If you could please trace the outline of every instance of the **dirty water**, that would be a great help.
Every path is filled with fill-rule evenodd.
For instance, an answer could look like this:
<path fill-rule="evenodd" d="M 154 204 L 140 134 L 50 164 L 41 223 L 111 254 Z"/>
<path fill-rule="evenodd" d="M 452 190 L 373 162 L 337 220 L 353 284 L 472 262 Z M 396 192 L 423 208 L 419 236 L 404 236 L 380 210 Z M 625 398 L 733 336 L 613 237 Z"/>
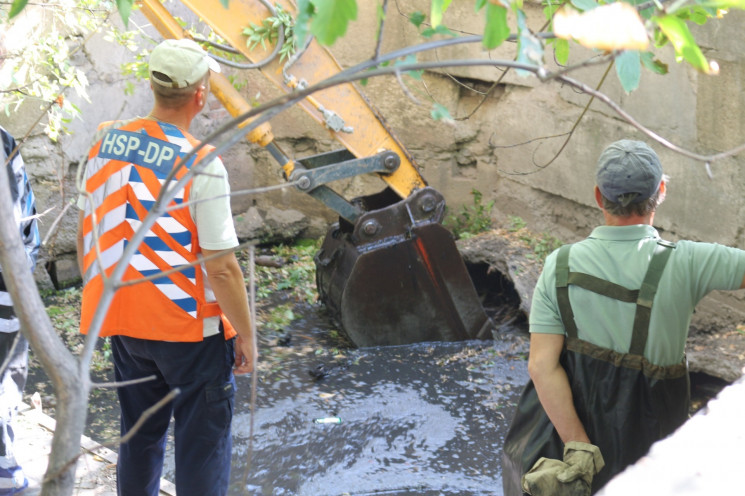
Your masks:
<path fill-rule="evenodd" d="M 233 458 L 230 495 L 501 495 L 500 454 L 504 436 L 522 387 L 527 380 L 525 337 L 519 329 L 506 330 L 497 340 L 448 343 L 424 343 L 402 346 L 353 349 L 320 356 L 302 342 L 328 330 L 329 324 L 320 319 L 301 323 L 302 337 L 293 337 L 294 359 L 281 361 L 281 367 L 260 376 L 251 440 L 250 377 L 237 377 L 236 409 L 233 424 Z M 173 481 L 173 459 L 169 456 L 163 477 Z"/>

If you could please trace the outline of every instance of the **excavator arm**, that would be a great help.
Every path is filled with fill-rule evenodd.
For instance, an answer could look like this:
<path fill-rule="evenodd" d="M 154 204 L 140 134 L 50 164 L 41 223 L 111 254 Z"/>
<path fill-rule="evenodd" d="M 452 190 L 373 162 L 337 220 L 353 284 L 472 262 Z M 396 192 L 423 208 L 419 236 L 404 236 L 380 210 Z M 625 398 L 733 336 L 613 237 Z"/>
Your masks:
<path fill-rule="evenodd" d="M 269 123 L 261 124 L 246 135 L 248 140 L 266 148 L 282 167 L 285 177 L 295 183 L 298 189 L 314 197 L 337 212 L 341 218 L 329 230 L 316 259 L 319 295 L 357 346 L 400 344 L 433 340 L 455 340 L 484 337 L 491 328 L 452 236 L 441 224 L 445 209 L 445 201 L 441 194 L 428 186 L 409 155 L 364 96 L 354 85 L 347 83 L 327 88 L 303 99 L 297 105 L 327 129 L 344 149 L 298 160 L 287 157 L 276 144 Z M 340 72 L 341 68 L 330 52 L 313 40 L 289 63 L 272 56 L 273 46 L 249 48 L 243 30 L 251 24 L 260 25 L 264 19 L 272 15 L 274 7 L 266 0 L 230 0 L 226 8 L 216 0 L 181 0 L 184 4 L 237 52 L 241 54 L 282 91 L 289 93 L 324 80 Z M 326 185 L 336 180 L 371 173 L 377 174 L 387 186 L 382 192 L 349 201 Z M 189 37 L 188 33 L 159 0 L 140 0 L 141 11 L 165 39 Z M 210 89 L 234 117 L 247 112 L 251 107 L 222 74 L 211 74 Z M 277 3 L 287 12 L 294 13 L 294 7 L 286 0 Z"/>

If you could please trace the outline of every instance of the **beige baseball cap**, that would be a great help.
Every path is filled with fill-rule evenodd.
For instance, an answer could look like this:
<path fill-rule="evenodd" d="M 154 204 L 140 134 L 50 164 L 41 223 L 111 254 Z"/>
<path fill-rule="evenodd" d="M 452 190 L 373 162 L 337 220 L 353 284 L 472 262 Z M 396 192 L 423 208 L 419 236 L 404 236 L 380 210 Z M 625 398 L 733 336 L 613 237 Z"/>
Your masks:
<path fill-rule="evenodd" d="M 176 88 L 184 88 L 197 82 L 210 70 L 217 73 L 221 72 L 219 64 L 213 59 L 195 41 L 188 39 L 167 39 L 155 47 L 150 54 L 149 65 L 150 78 L 152 82 L 161 86 Z"/>

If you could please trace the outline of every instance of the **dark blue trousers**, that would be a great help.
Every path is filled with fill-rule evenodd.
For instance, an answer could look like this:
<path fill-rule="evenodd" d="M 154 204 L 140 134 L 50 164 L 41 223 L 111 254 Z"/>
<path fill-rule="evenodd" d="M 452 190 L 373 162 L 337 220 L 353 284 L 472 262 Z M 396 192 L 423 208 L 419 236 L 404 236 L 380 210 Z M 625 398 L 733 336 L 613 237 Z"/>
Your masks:
<path fill-rule="evenodd" d="M 155 380 L 117 389 L 121 408 L 121 431 L 123 436 L 137 421 L 141 414 L 176 387 L 181 391 L 174 401 L 150 417 L 131 439 L 120 446 L 117 468 L 117 488 L 119 496 L 157 496 L 162 472 L 166 438 L 171 416 L 175 419 L 175 441 L 176 489 L 179 496 L 223 496 L 227 494 L 230 470 L 232 444 L 230 427 L 233 413 L 235 382 L 232 372 L 234 360 L 234 339 L 226 341 L 222 333 L 195 344 L 144 340 L 122 336 L 111 337 L 116 380 L 125 381 L 155 375 Z"/>

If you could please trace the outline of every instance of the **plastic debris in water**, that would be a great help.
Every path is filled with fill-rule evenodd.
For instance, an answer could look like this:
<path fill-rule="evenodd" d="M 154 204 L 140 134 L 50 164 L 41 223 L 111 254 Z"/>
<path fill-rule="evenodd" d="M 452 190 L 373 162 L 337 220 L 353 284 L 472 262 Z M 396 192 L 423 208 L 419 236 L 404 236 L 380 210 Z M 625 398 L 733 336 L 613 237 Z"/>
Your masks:
<path fill-rule="evenodd" d="M 340 424 L 342 420 L 338 417 L 325 417 L 323 418 L 317 418 L 313 420 L 314 423 L 319 424 Z"/>

